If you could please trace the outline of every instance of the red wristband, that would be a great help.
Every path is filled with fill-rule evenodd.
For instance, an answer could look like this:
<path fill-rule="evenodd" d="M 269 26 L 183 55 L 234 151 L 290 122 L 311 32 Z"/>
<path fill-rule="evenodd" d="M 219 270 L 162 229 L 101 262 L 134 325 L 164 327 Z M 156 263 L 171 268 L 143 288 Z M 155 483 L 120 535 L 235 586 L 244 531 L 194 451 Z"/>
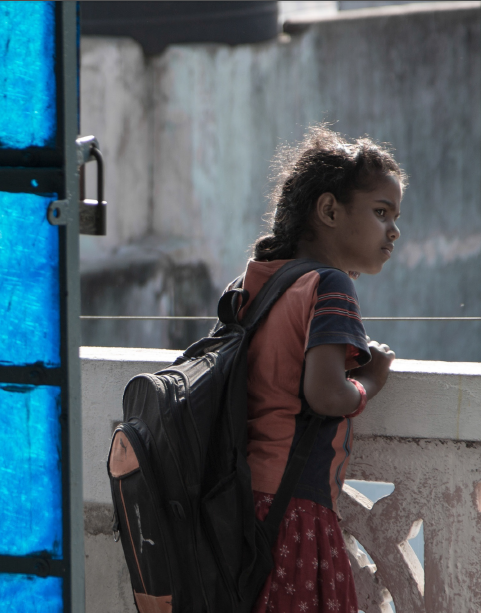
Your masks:
<path fill-rule="evenodd" d="M 353 418 L 357 416 L 362 413 L 365 408 L 367 404 L 367 395 L 366 391 L 364 387 L 361 383 L 354 379 L 348 378 L 347 380 L 352 383 L 353 383 L 361 395 L 361 399 L 359 405 L 355 411 L 350 414 L 344 415 L 344 418 Z"/>

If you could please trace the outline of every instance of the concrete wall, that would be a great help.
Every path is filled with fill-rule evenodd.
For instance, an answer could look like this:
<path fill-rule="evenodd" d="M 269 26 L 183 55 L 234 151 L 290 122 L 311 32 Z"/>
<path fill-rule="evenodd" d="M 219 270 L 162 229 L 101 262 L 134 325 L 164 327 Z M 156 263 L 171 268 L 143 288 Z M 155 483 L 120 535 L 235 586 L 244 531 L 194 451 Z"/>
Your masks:
<path fill-rule="evenodd" d="M 410 178 L 401 221 L 402 236 L 393 259 L 377 277 L 362 276 L 357 285 L 364 316 L 480 316 L 481 293 L 478 277 L 481 249 L 480 71 L 480 1 L 405 5 L 350 11 L 327 17 L 300 33 L 263 44 L 232 47 L 220 45 L 177 45 L 147 62 L 133 41 L 84 38 L 82 57 L 82 133 L 96 133 L 106 153 L 110 235 L 106 238 L 82 238 L 82 261 L 97 291 L 84 291 L 84 312 L 108 313 L 112 305 L 142 313 L 146 305 L 158 313 L 182 315 L 184 300 L 178 292 L 179 304 L 164 295 L 159 281 L 156 300 L 149 303 L 152 291 L 143 285 L 142 301 L 128 300 L 136 294 L 135 281 L 113 284 L 109 272 L 130 252 L 141 253 L 152 246 L 173 261 L 188 267 L 203 264 L 211 290 L 210 310 L 220 289 L 243 269 L 250 245 L 261 231 L 268 187 L 269 163 L 278 144 L 298 140 L 309 124 L 325 120 L 335 122 L 335 129 L 354 137 L 365 134 L 392 143 Z M 417 323 L 384 325 L 369 323 L 368 333 L 387 342 L 404 358 L 459 360 L 480 360 L 480 323 Z M 152 345 L 151 335 L 145 329 L 134 334 L 138 346 Z M 84 344 L 96 344 L 99 334 L 84 330 Z M 108 333 L 101 343 L 115 345 L 115 339 Z"/>
<path fill-rule="evenodd" d="M 387 384 L 362 415 L 354 420 L 355 441 L 347 479 L 390 482 L 396 486 L 393 495 L 382 499 L 373 506 L 365 497 L 357 504 L 355 489 L 349 488 L 341 501 L 345 528 L 356 536 L 378 563 L 380 577 L 372 579 L 372 572 L 353 564 L 362 608 L 366 612 L 380 612 L 376 605 L 385 601 L 372 590 L 388 586 L 399 612 L 478 612 L 481 596 L 479 565 L 481 506 L 476 498 L 481 480 L 479 461 L 481 449 L 481 423 L 478 416 L 481 403 L 481 364 L 395 360 Z M 81 349 L 86 568 L 86 612 L 135 612 L 127 569 L 120 544 L 113 541 L 111 527 L 112 511 L 110 487 L 106 467 L 110 438 L 115 425 L 122 420 L 122 394 L 127 381 L 138 373 L 158 371 L 172 362 L 181 351 L 90 347 Z M 426 582 L 426 606 L 420 596 L 396 544 L 406 540 L 412 524 L 416 519 L 424 519 Z"/>
<path fill-rule="evenodd" d="M 144 236 L 150 229 L 151 210 L 152 142 L 151 119 L 151 81 L 141 46 L 129 39 L 104 39 L 93 37 L 83 37 L 81 47 L 81 131 L 83 135 L 93 134 L 98 137 L 105 160 L 105 197 L 109 204 L 107 220 L 107 237 L 82 236 L 82 259 L 97 263 L 120 247 Z M 87 165 L 87 198 L 96 198 L 96 181 L 94 165 Z"/>

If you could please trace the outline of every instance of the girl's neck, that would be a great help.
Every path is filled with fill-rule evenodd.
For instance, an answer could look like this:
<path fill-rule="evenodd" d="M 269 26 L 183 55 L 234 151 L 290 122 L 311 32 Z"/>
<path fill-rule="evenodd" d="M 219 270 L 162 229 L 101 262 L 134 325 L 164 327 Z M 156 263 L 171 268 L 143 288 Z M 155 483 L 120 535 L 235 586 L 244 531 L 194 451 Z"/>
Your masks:
<path fill-rule="evenodd" d="M 296 250 L 295 258 L 307 258 L 316 260 L 325 265 L 344 270 L 340 259 L 336 258 L 335 252 L 324 247 L 317 242 L 309 242 L 305 240 L 300 240 L 297 251 Z"/>

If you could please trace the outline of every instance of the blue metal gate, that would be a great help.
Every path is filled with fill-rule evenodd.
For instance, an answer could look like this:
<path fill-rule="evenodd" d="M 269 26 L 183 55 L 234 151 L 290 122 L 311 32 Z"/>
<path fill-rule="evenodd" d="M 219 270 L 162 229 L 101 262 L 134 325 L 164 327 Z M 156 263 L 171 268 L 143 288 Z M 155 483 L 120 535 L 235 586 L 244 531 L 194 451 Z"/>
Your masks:
<path fill-rule="evenodd" d="M 55 612 L 84 610 L 83 512 L 81 466 L 80 369 L 79 365 L 78 180 L 75 141 L 78 129 L 77 2 L 0 1 L 0 421 L 0 611 Z"/>

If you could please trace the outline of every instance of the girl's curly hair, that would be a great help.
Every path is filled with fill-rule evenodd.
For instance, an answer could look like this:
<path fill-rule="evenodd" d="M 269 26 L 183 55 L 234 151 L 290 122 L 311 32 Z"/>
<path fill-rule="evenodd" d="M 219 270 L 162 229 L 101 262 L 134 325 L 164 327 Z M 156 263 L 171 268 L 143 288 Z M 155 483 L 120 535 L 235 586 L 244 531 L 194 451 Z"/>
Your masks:
<path fill-rule="evenodd" d="M 254 245 L 254 259 L 259 260 L 289 259 L 294 258 L 299 241 L 309 229 L 309 220 L 318 198 L 322 193 L 331 192 L 341 204 L 348 206 L 354 190 L 370 190 L 379 176 L 393 175 L 398 178 L 403 189 L 407 184 L 407 177 L 386 146 L 382 147 L 367 137 L 357 139 L 352 142 L 330 129 L 323 123 L 310 128 L 302 141 L 294 146 L 284 146 L 279 149 L 273 163 L 275 184 L 270 197 L 272 211 L 270 215 L 271 233 L 259 238 Z"/>

